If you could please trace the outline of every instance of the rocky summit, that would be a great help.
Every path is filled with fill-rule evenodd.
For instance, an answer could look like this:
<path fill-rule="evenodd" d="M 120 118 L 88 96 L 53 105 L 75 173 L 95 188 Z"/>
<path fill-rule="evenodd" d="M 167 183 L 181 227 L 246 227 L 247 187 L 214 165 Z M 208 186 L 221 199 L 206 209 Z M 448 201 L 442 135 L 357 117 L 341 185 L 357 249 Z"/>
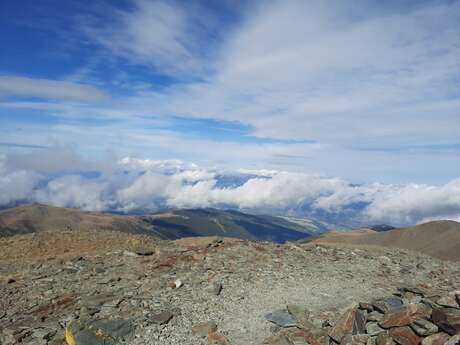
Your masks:
<path fill-rule="evenodd" d="M 77 236 L 63 247 L 59 247 L 60 239 L 55 239 L 55 253 L 49 248 L 34 255 L 26 235 L 1 240 L 0 247 L 5 254 L 0 260 L 0 344 L 73 345 L 221 344 L 236 345 L 266 344 L 273 345 L 334 345 L 458 345 L 460 340 L 460 263 L 444 261 L 406 250 L 334 244 L 290 243 L 280 244 L 214 237 L 188 238 L 172 241 L 119 238 L 111 242 L 108 232 L 104 238 L 99 249 L 92 246 L 80 246 Z"/>

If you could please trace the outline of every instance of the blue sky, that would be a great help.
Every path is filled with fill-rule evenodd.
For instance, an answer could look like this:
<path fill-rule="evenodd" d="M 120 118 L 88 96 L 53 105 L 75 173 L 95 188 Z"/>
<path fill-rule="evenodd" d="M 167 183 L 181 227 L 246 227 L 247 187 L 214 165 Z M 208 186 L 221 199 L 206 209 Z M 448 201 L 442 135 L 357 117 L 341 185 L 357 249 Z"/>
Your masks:
<path fill-rule="evenodd" d="M 118 159 L 127 156 L 148 159 L 176 159 L 224 169 L 272 169 L 337 177 L 360 183 L 415 183 L 444 184 L 460 176 L 460 1 L 356 1 L 352 3 L 343 1 L 147 1 L 59 1 L 55 0 L 23 1 L 0 1 L 0 153 L 13 158 L 28 157 L 38 151 L 68 148 L 84 159 L 98 159 L 103 163 L 109 155 Z"/>

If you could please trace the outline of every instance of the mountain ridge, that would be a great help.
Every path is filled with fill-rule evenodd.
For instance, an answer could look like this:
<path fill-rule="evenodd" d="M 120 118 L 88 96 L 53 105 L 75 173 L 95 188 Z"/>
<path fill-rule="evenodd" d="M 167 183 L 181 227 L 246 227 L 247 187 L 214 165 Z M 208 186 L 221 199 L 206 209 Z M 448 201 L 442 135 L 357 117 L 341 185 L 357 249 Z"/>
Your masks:
<path fill-rule="evenodd" d="M 296 240 L 327 231 L 327 226 L 323 223 L 308 219 L 303 219 L 304 224 L 297 221 L 290 221 L 288 217 L 282 217 L 266 215 L 253 215 L 234 210 L 220 210 L 208 208 L 198 209 L 178 209 L 140 215 L 123 215 L 57 207 L 39 204 L 28 204 L 0 211 L 0 236 L 8 236 L 38 232 L 46 230 L 109 230 L 135 234 L 151 235 L 163 239 L 176 239 L 184 237 L 205 236 L 218 236 L 233 237 L 250 240 L 268 240 L 280 243 L 290 240 Z"/>

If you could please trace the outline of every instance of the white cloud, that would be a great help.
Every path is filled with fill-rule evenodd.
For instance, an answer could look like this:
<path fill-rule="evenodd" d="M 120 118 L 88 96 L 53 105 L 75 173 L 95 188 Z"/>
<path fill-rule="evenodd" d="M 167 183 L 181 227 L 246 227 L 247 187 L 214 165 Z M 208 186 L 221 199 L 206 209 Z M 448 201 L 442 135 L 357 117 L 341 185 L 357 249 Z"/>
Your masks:
<path fill-rule="evenodd" d="M 12 204 L 17 201 L 23 201 L 33 199 L 33 190 L 35 186 L 42 177 L 36 172 L 19 169 L 10 169 L 6 155 L 0 155 L 0 206 Z"/>
<path fill-rule="evenodd" d="M 107 98 L 107 94 L 104 92 L 92 86 L 88 85 L 59 80 L 39 79 L 34 79 L 26 77 L 12 76 L 0 76 L 0 95 L 10 96 L 35 97 L 56 100 L 87 102 L 92 102 L 101 101 Z"/>
<path fill-rule="evenodd" d="M 210 18 L 212 14 L 207 11 L 205 7 L 184 3 L 180 6 L 172 1 L 159 1 L 137 0 L 132 2 L 132 9 L 125 12 L 118 10 L 113 11 L 113 22 L 108 26 L 97 22 L 93 25 L 89 25 L 84 29 L 89 37 L 110 51 L 113 55 L 127 59 L 131 63 L 146 65 L 157 69 L 162 73 L 176 76 L 193 75 L 206 70 L 206 63 L 202 60 L 206 55 L 207 48 L 203 47 L 201 39 L 207 38 L 207 46 L 211 45 L 213 37 L 207 34 L 207 30 L 213 30 L 210 26 L 217 24 Z"/>
<path fill-rule="evenodd" d="M 343 224 L 362 225 L 384 222 L 396 225 L 408 225 L 435 219 L 458 219 L 460 215 L 460 178 L 443 185 L 396 185 L 374 184 L 353 185 L 344 180 L 317 175 L 279 171 L 252 171 L 248 172 L 224 171 L 179 161 L 164 161 L 142 160 L 128 157 L 118 161 L 118 168 L 93 176 L 71 172 L 65 173 L 39 174 L 34 171 L 16 168 L 4 156 L 0 162 L 0 206 L 26 201 L 36 201 L 63 207 L 75 207 L 89 210 L 126 212 L 141 211 L 147 212 L 165 208 L 202 207 L 235 208 L 252 212 L 282 213 L 303 216 L 323 216 L 322 220 L 330 218 Z"/>

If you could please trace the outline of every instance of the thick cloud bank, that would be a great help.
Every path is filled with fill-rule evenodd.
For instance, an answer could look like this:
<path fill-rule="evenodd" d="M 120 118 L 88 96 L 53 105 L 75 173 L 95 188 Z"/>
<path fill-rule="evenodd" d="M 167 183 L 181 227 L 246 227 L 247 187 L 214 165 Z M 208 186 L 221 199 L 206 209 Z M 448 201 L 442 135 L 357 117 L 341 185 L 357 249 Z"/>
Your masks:
<path fill-rule="evenodd" d="M 254 212 L 271 212 L 314 217 L 335 223 L 354 225 L 384 222 L 399 225 L 408 225 L 435 219 L 460 219 L 460 178 L 440 186 L 416 185 L 352 184 L 342 179 L 291 172 L 258 170 L 220 171 L 174 160 L 164 161 L 142 160 L 127 157 L 118 161 L 111 168 L 104 171 L 52 172 L 35 171 L 30 167 L 22 167 L 5 156 L 0 156 L 0 206 L 9 206 L 23 202 L 38 202 L 64 207 L 74 207 L 89 210 L 122 212 L 127 213 L 153 211 L 168 208 L 216 207 L 233 208 Z"/>

